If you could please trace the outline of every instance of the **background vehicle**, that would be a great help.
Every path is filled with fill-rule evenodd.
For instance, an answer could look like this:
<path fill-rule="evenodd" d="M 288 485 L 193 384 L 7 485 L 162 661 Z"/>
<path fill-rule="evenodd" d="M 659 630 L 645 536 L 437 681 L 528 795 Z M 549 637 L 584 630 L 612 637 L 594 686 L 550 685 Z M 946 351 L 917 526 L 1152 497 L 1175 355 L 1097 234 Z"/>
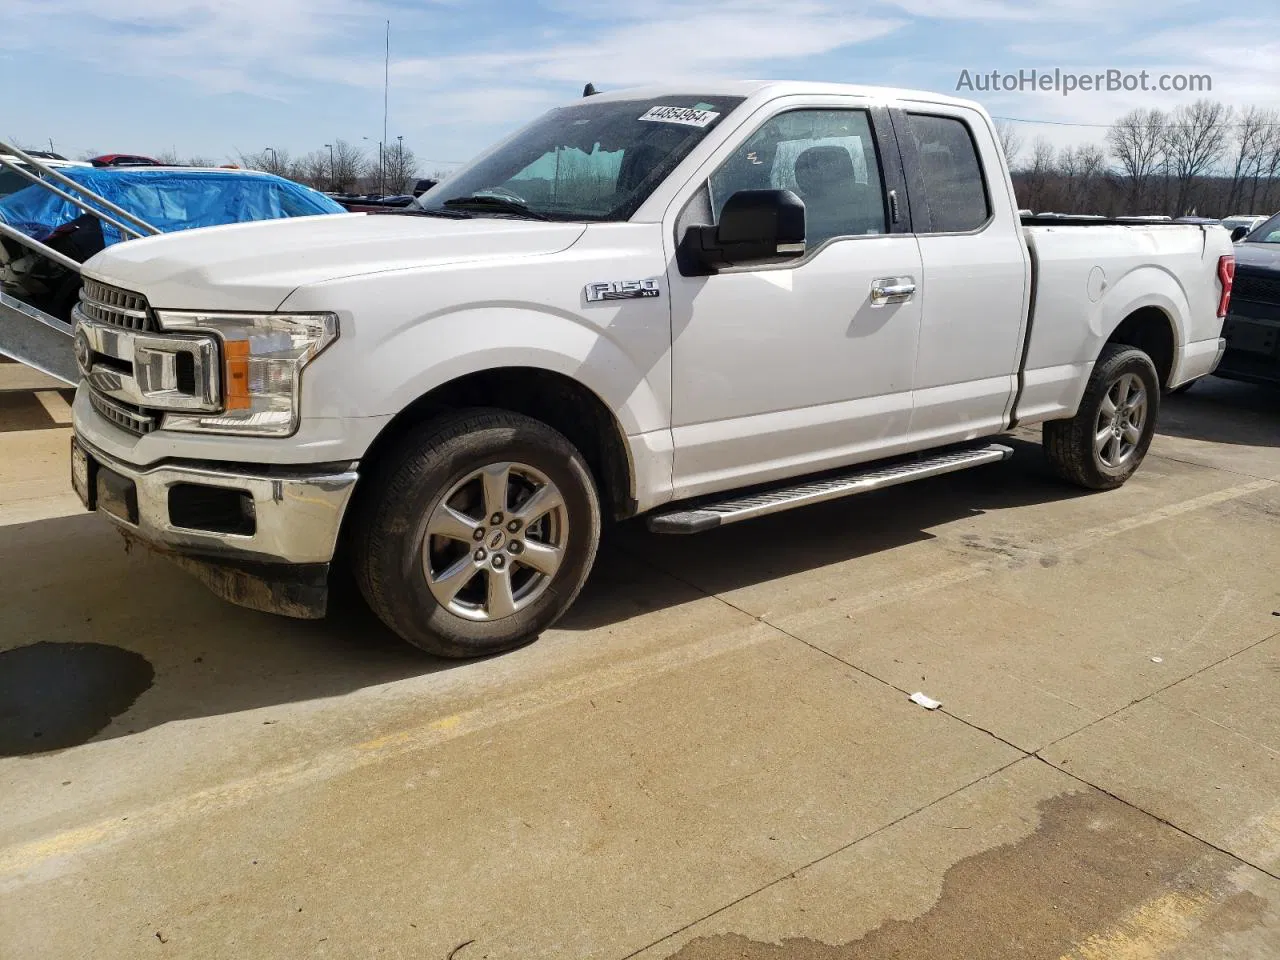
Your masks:
<path fill-rule="evenodd" d="M 103 155 L 91 158 L 90 164 L 95 167 L 116 167 L 163 166 L 160 161 L 146 156 L 115 153 Z"/>
<path fill-rule="evenodd" d="M 0 166 L 0 200 L 32 185 L 31 181 L 21 174 L 6 166 Z M 31 155 L 36 157 L 48 166 L 58 170 L 89 166 L 85 163 L 65 160 L 64 158 L 36 153 Z M 3 154 L 3 159 L 12 163 L 30 172 L 38 173 L 12 155 Z"/>
<path fill-rule="evenodd" d="M 1236 273 L 1230 311 L 1224 323 L 1225 352 L 1216 375 L 1231 379 L 1280 385 L 1280 213 L 1256 227 L 1243 241 L 1235 245 Z"/>
<path fill-rule="evenodd" d="M 1154 431 L 1162 391 L 1212 371 L 1219 358 L 1233 262 L 1228 234 L 1214 226 L 1021 217 L 993 123 L 978 105 L 934 94 L 810 83 L 737 83 L 698 92 L 667 88 L 602 93 L 546 114 L 412 203 L 404 213 L 244 225 L 127 242 L 89 260 L 76 337 L 84 375 L 75 403 L 74 486 L 131 537 L 172 556 L 230 600 L 299 617 L 323 615 L 330 564 L 348 562 L 371 608 L 406 640 L 446 657 L 492 653 L 529 641 L 567 609 L 589 574 L 603 521 L 645 514 L 656 532 L 691 533 L 807 504 L 1004 459 L 1012 450 L 984 439 L 1020 424 L 1044 423 L 1045 454 L 1060 477 L 1091 490 L 1118 488 L 1140 466 Z M 184 384 L 155 374 L 166 369 L 190 371 Z"/>
<path fill-rule="evenodd" d="M 247 221 L 343 212 L 343 208 L 311 188 L 265 173 L 216 169 L 125 167 L 94 168 L 84 164 L 58 168 L 78 184 L 133 213 L 165 232 Z M 120 232 L 38 185 L 30 184 L 0 201 L 0 220 L 81 263 L 122 238 Z M 80 276 L 6 238 L 0 238 L 0 289 L 60 319 L 68 319 L 80 289 Z"/>
<path fill-rule="evenodd" d="M 1222 219 L 1222 226 L 1228 230 L 1233 232 L 1238 228 L 1245 228 L 1246 234 L 1260 225 L 1268 219 L 1265 215 L 1235 215 Z"/>
<path fill-rule="evenodd" d="M 410 195 L 403 195 L 385 196 L 377 194 L 362 195 L 333 193 L 326 195 L 338 203 L 349 212 L 370 212 L 377 213 L 407 208 L 414 198 Z"/>

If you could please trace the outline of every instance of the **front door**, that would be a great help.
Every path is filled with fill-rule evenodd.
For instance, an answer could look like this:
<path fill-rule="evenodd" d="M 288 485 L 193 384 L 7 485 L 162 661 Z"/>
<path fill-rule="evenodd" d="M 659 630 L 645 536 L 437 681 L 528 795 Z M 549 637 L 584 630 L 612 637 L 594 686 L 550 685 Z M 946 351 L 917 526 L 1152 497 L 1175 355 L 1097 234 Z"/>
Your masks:
<path fill-rule="evenodd" d="M 921 321 L 919 293 L 905 292 L 886 303 L 872 291 L 892 286 L 908 292 L 922 281 L 917 239 L 907 233 L 894 233 L 885 184 L 882 135 L 879 148 L 867 109 L 786 109 L 764 120 L 736 145 L 705 183 L 700 201 L 714 221 L 729 195 L 742 189 L 792 189 L 806 205 L 806 255 L 798 260 L 754 268 L 734 268 L 709 277 L 683 277 L 674 264 L 669 272 L 673 327 L 672 408 L 675 494 L 679 498 L 797 475 L 897 452 L 907 434 L 912 411 L 912 382 Z"/>

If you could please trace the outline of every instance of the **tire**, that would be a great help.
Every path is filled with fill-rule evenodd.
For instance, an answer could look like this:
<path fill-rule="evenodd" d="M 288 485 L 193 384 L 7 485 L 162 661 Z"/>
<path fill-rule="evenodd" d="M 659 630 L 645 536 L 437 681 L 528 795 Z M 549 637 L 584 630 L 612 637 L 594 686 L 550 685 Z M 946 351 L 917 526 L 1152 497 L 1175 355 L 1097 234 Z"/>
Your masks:
<path fill-rule="evenodd" d="M 531 642 L 567 610 L 582 587 L 594 562 L 601 530 L 599 497 L 582 455 L 563 435 L 537 420 L 502 410 L 469 410 L 444 415 L 412 431 L 371 477 L 370 487 L 360 493 L 351 541 L 353 570 L 361 592 L 378 617 L 404 639 L 430 653 L 449 658 L 478 657 L 502 652 Z"/>
<path fill-rule="evenodd" d="M 1121 344 L 1107 344 L 1094 367 L 1076 415 L 1072 419 L 1047 422 L 1043 428 L 1043 446 L 1051 467 L 1062 479 L 1091 490 L 1118 489 L 1138 469 L 1151 443 L 1159 411 L 1161 388 L 1158 375 L 1149 356 L 1140 349 Z M 1139 386 L 1142 394 L 1140 423 L 1134 392 Z M 1100 443 L 1106 426 L 1114 426 L 1121 436 L 1113 432 Z M 1119 411 L 1113 422 L 1108 411 L 1120 401 Z"/>

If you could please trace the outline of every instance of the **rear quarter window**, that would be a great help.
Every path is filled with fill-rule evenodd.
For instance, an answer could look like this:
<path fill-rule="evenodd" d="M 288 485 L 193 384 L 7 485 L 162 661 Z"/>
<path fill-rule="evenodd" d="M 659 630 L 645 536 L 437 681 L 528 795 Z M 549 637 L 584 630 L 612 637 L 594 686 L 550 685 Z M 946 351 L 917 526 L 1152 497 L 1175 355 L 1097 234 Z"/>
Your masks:
<path fill-rule="evenodd" d="M 916 232 L 949 233 L 973 231 L 982 227 L 991 215 L 990 199 L 973 137 L 966 123 L 954 117 L 920 114 L 907 114 L 908 130 L 915 147 L 931 221 L 930 229 Z"/>

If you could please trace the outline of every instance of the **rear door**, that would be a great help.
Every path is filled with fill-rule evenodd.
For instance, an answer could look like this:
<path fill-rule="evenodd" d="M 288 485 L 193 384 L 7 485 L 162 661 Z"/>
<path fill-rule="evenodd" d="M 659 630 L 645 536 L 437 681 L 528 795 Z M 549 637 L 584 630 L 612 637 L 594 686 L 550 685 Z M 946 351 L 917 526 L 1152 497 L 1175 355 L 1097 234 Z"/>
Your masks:
<path fill-rule="evenodd" d="M 943 443 L 988 435 L 1005 428 L 1015 391 L 1029 292 L 1029 258 L 997 143 L 981 113 L 958 106 L 904 102 L 891 112 L 906 172 L 912 219 L 922 262 L 922 322 L 913 378 L 914 406 L 909 432 L 916 445 Z"/>

